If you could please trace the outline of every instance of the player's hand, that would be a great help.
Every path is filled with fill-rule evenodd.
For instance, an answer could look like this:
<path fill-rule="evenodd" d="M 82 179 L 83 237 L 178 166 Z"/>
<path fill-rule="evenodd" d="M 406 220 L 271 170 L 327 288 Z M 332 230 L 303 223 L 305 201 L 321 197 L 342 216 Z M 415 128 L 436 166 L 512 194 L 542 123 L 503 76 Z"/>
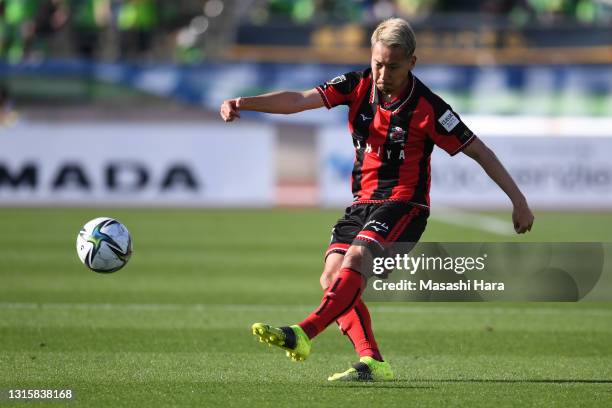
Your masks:
<path fill-rule="evenodd" d="M 523 204 L 515 205 L 513 210 L 512 217 L 515 231 L 520 234 L 524 233 L 531 230 L 534 220 L 534 216 L 526 202 Z"/>
<path fill-rule="evenodd" d="M 230 99 L 223 102 L 220 109 L 220 114 L 222 118 L 225 122 L 230 122 L 237 118 L 240 118 L 239 109 L 239 103 L 240 98 L 236 98 L 234 99 Z"/>

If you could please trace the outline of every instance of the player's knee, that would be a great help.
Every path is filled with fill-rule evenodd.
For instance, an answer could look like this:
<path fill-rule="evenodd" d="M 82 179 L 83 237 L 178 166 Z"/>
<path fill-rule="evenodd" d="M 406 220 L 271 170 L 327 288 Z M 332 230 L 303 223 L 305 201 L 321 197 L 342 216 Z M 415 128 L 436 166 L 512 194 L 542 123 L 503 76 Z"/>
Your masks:
<path fill-rule="evenodd" d="M 343 261 L 342 268 L 349 268 L 354 270 L 360 272 L 364 269 L 366 263 L 369 255 L 366 248 L 362 246 L 358 246 L 352 245 L 348 250 L 345 256 Z"/>
<path fill-rule="evenodd" d="M 328 288 L 337 276 L 340 270 L 343 261 L 344 255 L 337 253 L 332 253 L 326 258 L 325 266 L 320 278 L 320 284 L 324 290 Z"/>
<path fill-rule="evenodd" d="M 336 277 L 337 277 L 339 270 L 329 270 L 325 269 L 321 275 L 320 279 L 320 283 L 323 290 L 326 290 L 331 284 Z"/>

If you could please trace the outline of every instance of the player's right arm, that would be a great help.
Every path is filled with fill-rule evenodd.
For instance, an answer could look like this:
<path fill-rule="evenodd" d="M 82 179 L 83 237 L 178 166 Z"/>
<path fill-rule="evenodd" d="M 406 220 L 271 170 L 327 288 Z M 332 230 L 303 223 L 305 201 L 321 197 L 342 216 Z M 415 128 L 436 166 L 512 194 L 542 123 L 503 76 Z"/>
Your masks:
<path fill-rule="evenodd" d="M 316 88 L 301 92 L 283 91 L 248 97 L 240 97 L 224 101 L 220 110 L 220 114 L 225 122 L 230 122 L 237 118 L 240 118 L 240 110 L 248 110 L 268 113 L 285 114 L 297 113 L 306 110 L 319 108 L 325 106 L 322 98 Z"/>

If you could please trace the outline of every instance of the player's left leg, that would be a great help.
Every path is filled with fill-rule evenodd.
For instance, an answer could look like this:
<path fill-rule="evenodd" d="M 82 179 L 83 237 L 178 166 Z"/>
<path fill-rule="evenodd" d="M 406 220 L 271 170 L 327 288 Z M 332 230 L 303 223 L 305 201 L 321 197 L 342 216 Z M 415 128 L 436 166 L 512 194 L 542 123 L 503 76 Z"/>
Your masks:
<path fill-rule="evenodd" d="M 331 381 L 351 381 L 355 380 L 388 381 L 393 379 L 393 373 L 388 362 L 383 362 L 373 336 L 369 314 L 361 298 L 361 293 L 365 284 L 365 277 L 358 271 L 370 263 L 370 250 L 365 246 L 359 246 L 351 245 L 344 257 L 340 271 L 327 291 L 319 307 L 305 319 L 299 325 L 307 335 L 311 339 L 326 328 L 332 322 L 339 319 L 350 325 L 350 333 L 356 340 L 352 340 L 360 356 L 360 361 L 344 372 L 335 374 L 327 379 Z M 374 354 L 378 359 L 374 358 L 369 354 Z M 363 319 L 367 314 L 367 321 Z"/>
<path fill-rule="evenodd" d="M 391 256 L 396 251 L 409 251 L 419 239 L 425 228 L 428 215 L 428 210 L 406 203 L 393 202 L 382 205 L 372 212 L 367 221 L 364 228 L 357 236 L 352 246 L 366 247 L 373 256 Z M 359 318 L 362 327 L 367 328 L 372 332 L 372 343 L 364 341 L 359 348 L 360 361 L 344 372 L 334 374 L 327 379 L 331 381 L 348 381 L 365 380 L 384 381 L 393 379 L 394 375 L 388 362 L 384 362 L 381 355 L 379 359 L 374 353 L 378 351 L 378 347 L 375 343 L 370 319 L 364 304 L 364 312 Z M 352 310 L 359 311 L 359 303 Z M 350 315 L 346 314 L 340 320 L 347 319 Z M 367 266 L 371 265 L 371 261 L 367 259 Z M 360 268 L 359 264 L 352 267 Z M 370 351 L 365 349 L 371 347 Z"/>
<path fill-rule="evenodd" d="M 370 313 L 363 299 L 359 298 L 354 307 L 338 319 L 337 323 L 342 333 L 348 337 L 359 357 L 370 357 L 378 361 L 384 361 L 374 335 Z"/>

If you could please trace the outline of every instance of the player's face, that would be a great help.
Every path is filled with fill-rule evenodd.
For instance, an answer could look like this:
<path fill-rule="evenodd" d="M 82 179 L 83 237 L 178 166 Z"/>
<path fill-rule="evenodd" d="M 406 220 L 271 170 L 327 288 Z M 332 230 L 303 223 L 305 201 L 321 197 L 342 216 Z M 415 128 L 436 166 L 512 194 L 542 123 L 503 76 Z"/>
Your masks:
<path fill-rule="evenodd" d="M 384 45 L 378 41 L 372 48 L 372 57 L 371 64 L 374 80 L 378 89 L 385 94 L 396 94 L 401 93 L 408 83 L 410 70 L 414 67 L 416 60 L 415 56 L 407 56 L 405 52 L 400 47 L 389 47 Z"/>

